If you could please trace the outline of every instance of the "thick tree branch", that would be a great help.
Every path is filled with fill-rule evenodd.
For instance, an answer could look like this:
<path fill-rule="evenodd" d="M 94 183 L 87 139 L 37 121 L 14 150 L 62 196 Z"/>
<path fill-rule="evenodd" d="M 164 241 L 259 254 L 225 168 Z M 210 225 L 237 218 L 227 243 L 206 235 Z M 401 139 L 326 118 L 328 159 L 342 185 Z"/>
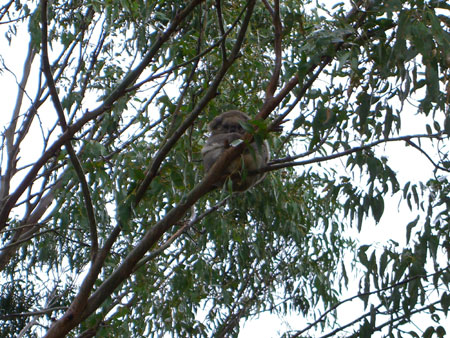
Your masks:
<path fill-rule="evenodd" d="M 300 80 L 298 75 L 296 73 L 276 95 L 266 99 L 263 106 L 257 116 L 260 119 L 266 119 L 267 117 L 298 84 Z M 322 57 L 320 64 L 312 64 L 306 74 L 311 74 L 318 66 L 319 68 L 308 80 L 303 86 L 297 96 L 296 103 L 304 96 L 309 88 L 310 88 L 324 68 L 332 61 L 332 57 L 327 55 Z M 361 11 L 360 8 L 365 1 L 358 1 L 345 17 L 345 20 L 350 23 L 356 21 L 353 26 L 354 30 L 358 28 L 363 24 L 363 20 L 366 16 L 366 12 Z M 290 109 L 283 114 L 277 117 L 270 125 L 269 130 L 277 129 L 292 110 L 294 106 L 293 104 Z M 341 42 L 335 45 L 335 51 L 340 50 L 345 43 Z M 349 33 L 343 37 L 344 40 L 353 34 Z M 369 7 L 373 5 L 373 1 L 369 1 L 367 5 Z M 267 0 L 264 2 L 268 4 Z"/>
<path fill-rule="evenodd" d="M 102 304 L 117 287 L 132 273 L 134 268 L 138 262 L 145 254 L 161 237 L 172 225 L 179 221 L 190 207 L 201 197 L 210 191 L 211 187 L 217 180 L 229 161 L 230 156 L 237 156 L 239 152 L 233 153 L 236 148 L 229 151 L 216 163 L 211 171 L 204 178 L 200 183 L 195 186 L 177 206 L 167 212 L 166 216 L 152 227 L 135 246 L 133 249 L 117 268 L 99 287 L 88 300 L 88 303 L 84 312 L 79 318 L 71 318 L 75 323 L 79 323 L 86 318 Z M 255 4 L 255 0 L 251 0 L 248 4 L 246 14 L 238 38 L 231 55 L 236 55 L 239 50 L 247 29 L 250 18 Z M 214 91 L 209 91 L 198 105 L 194 112 L 203 107 L 214 93 Z M 227 69 L 222 69 L 212 84 L 217 87 Z"/>
<path fill-rule="evenodd" d="M 279 0 L 274 0 L 274 8 L 272 8 L 267 0 L 263 0 L 263 2 L 272 17 L 273 24 L 274 28 L 274 42 L 275 60 L 274 69 L 270 80 L 268 85 L 266 89 L 266 100 L 272 99 L 277 87 L 281 71 L 282 61 L 282 26 L 280 16 L 279 4 Z"/>
<path fill-rule="evenodd" d="M 101 298 L 95 297 L 97 292 L 92 295 L 86 303 L 86 298 L 90 291 L 102 267 L 103 262 L 110 248 L 121 231 L 121 226 L 116 226 L 106 243 L 104 248 L 98 254 L 80 288 L 78 293 L 69 309 L 63 317 L 54 323 L 47 333 L 45 337 L 58 337 L 67 333 L 74 327 L 89 315 L 108 297 L 110 293 L 102 294 Z M 89 121 L 101 114 L 111 107 L 112 103 L 124 94 L 128 85 L 132 84 L 152 60 L 154 56 L 161 46 L 172 34 L 183 20 L 202 0 L 194 0 L 176 15 L 169 27 L 160 37 L 143 59 L 143 61 L 132 71 L 128 74 L 122 82 L 111 94 L 100 107 L 93 111 L 85 114 L 82 118 L 71 126 L 75 130 L 77 125 L 84 125 L 83 121 Z M 111 293 L 124 279 L 128 277 L 137 260 L 141 258 L 153 243 L 148 246 L 144 244 L 139 248 L 135 248 L 129 256 L 134 263 L 126 266 L 124 270 L 130 270 L 123 274 L 121 270 L 113 280 L 113 284 L 118 281 L 119 282 L 109 289 Z M 195 194 L 196 199 L 191 201 L 191 205 L 200 197 L 197 190 Z M 156 227 L 156 233 L 160 232 L 164 226 L 170 227 L 165 223 L 163 227 Z M 176 213 L 177 216 L 181 217 L 183 210 L 181 207 Z M 157 240 L 160 235 L 155 238 L 151 237 L 152 231 L 149 231 L 150 235 L 150 240 Z M 69 127 L 66 133 L 72 131 Z M 98 302 L 92 302 L 93 297 Z M 83 314 L 78 313 L 84 309 Z"/>

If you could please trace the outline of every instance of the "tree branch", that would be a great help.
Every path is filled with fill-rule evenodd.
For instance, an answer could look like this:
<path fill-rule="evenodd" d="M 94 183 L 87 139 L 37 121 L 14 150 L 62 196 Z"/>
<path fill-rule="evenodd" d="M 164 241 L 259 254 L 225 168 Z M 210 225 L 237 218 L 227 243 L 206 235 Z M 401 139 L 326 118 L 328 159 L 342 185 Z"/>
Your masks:
<path fill-rule="evenodd" d="M 10 183 L 13 173 L 16 169 L 16 161 L 19 150 L 20 142 L 14 143 L 14 139 L 17 123 L 22 106 L 23 98 L 31 69 L 32 63 L 36 54 L 36 52 L 30 40 L 27 56 L 24 65 L 22 79 L 18 85 L 18 93 L 14 109 L 9 126 L 5 131 L 4 135 L 6 143 L 7 159 L 5 174 L 0 176 L 0 206 L 9 193 Z"/>
<path fill-rule="evenodd" d="M 89 187 L 87 183 L 83 169 L 70 140 L 68 140 L 65 144 L 67 150 L 72 164 L 80 182 L 81 188 L 83 194 L 90 232 L 91 240 L 91 262 L 94 261 L 98 251 L 98 242 L 97 227 L 93 205 Z M 48 56 L 47 15 L 47 0 L 41 0 L 41 24 L 42 54 L 41 56 L 43 71 L 47 81 L 49 91 L 63 131 L 67 131 L 69 128 L 66 121 L 62 105 L 59 99 L 55 84 L 51 70 Z"/>
<path fill-rule="evenodd" d="M 345 329 L 357 323 L 363 319 L 371 315 L 373 311 L 373 310 L 377 310 L 382 307 L 382 304 L 379 304 L 379 305 L 367 312 L 358 317 L 352 321 L 336 329 L 331 332 L 320 337 L 321 338 L 326 338 L 335 336 L 338 332 L 340 332 Z M 297 337 L 299 336 L 295 335 L 289 338 Z"/>
<path fill-rule="evenodd" d="M 149 261 L 153 259 L 160 254 L 165 250 L 178 238 L 189 229 L 214 211 L 215 211 L 225 204 L 225 203 L 231 196 L 231 194 L 217 204 L 210 208 L 200 215 L 188 221 L 169 238 L 165 243 L 145 257 L 138 262 L 134 270 L 135 271 Z"/>
<path fill-rule="evenodd" d="M 448 169 L 438 165 L 438 164 L 434 162 L 432 158 L 419 146 L 413 142 L 409 139 L 405 141 L 407 142 L 407 143 L 421 152 L 432 164 L 435 168 L 446 172 L 450 172 L 450 169 Z"/>
<path fill-rule="evenodd" d="M 169 39 L 176 30 L 180 23 L 192 12 L 194 8 L 205 0 L 193 0 L 182 10 L 177 13 L 166 30 L 162 33 L 160 35 L 147 53 L 137 67 L 128 73 L 122 81 L 111 93 L 98 108 L 91 112 L 92 115 L 97 116 L 110 109 L 115 102 L 127 92 L 127 88 L 134 83 L 141 74 L 154 58 L 156 54 L 164 43 Z"/>
<path fill-rule="evenodd" d="M 48 331 L 45 337 L 59 337 L 66 334 L 95 310 L 124 279 L 128 277 L 137 260 L 141 258 L 153 243 L 147 246 L 145 242 L 139 247 L 134 249 L 127 258 L 133 261 L 133 264 L 127 265 L 127 259 L 124 260 L 126 273 L 118 272 L 113 279 L 113 286 L 109 288 L 109 292 L 102 294 L 100 299 L 96 296 L 99 292 L 95 292 L 89 299 L 86 299 L 102 267 L 104 261 L 110 248 L 121 231 L 120 224 L 114 228 L 112 233 L 109 237 L 104 247 L 98 254 L 82 284 L 78 293 L 71 305 L 62 318 L 56 321 Z M 101 114 L 111 107 L 112 103 L 124 94 L 128 85 L 134 82 L 151 61 L 156 53 L 162 45 L 172 34 L 183 20 L 202 0 L 194 0 L 177 14 L 168 28 L 159 38 L 152 48 L 145 56 L 140 64 L 124 78 L 122 82 L 110 95 L 98 109 L 87 113 L 73 125 L 75 130 L 77 126 L 82 125 Z M 160 236 L 153 238 L 151 229 L 148 233 L 150 241 L 157 240 Z M 155 228 L 157 233 L 162 230 L 160 226 Z M 183 211 L 180 213 L 176 212 L 177 216 L 181 217 Z M 66 133 L 70 132 L 71 127 L 67 129 Z M 198 190 L 194 195 L 198 198 Z M 169 225 L 164 224 L 168 229 Z M 193 199 L 190 203 L 194 203 Z M 93 297 L 96 301 L 92 301 Z"/>
<path fill-rule="evenodd" d="M 442 135 L 442 133 L 438 133 L 429 135 L 428 134 L 410 135 L 392 138 L 388 138 L 380 140 L 361 146 L 355 147 L 339 153 L 332 154 L 327 156 L 320 157 L 316 157 L 307 160 L 290 162 L 292 158 L 296 158 L 299 156 L 287 157 L 285 159 L 277 160 L 277 163 L 271 165 L 260 169 L 260 170 L 249 173 L 253 174 L 265 172 L 272 171 L 284 168 L 304 165 L 323 162 L 341 157 L 365 150 L 373 147 L 383 143 L 402 141 L 407 142 L 413 138 L 437 138 L 439 139 Z M 287 162 L 285 163 L 278 163 L 280 162 Z"/>
<path fill-rule="evenodd" d="M 376 332 L 381 330 L 383 328 L 388 325 L 390 325 L 396 322 L 400 322 L 400 323 L 406 319 L 408 319 L 413 315 L 417 313 L 419 313 L 427 309 L 430 309 L 431 306 L 435 306 L 436 305 L 441 304 L 441 300 L 437 300 L 437 301 L 431 303 L 420 308 L 415 309 L 411 311 L 411 312 L 387 321 L 377 326 L 372 329 L 372 332 Z M 359 337 L 359 332 L 356 332 L 356 333 L 350 336 L 349 338 L 354 338 Z"/>
<path fill-rule="evenodd" d="M 197 62 L 200 58 L 206 55 L 211 51 L 221 44 L 226 38 L 233 30 L 238 23 L 242 16 L 245 11 L 245 7 L 244 10 L 239 14 L 237 18 L 230 27 L 218 41 L 203 51 L 198 53 L 197 55 L 186 61 L 176 65 L 159 73 L 155 74 L 128 88 L 127 92 L 136 90 L 146 83 L 154 80 L 171 73 L 175 70 L 185 66 L 193 62 Z"/>
<path fill-rule="evenodd" d="M 274 69 L 270 80 L 268 85 L 266 89 L 266 100 L 272 99 L 276 89 L 279 79 L 281 71 L 282 61 L 282 26 L 280 17 L 279 4 L 279 0 L 274 0 L 274 8 L 272 8 L 267 0 L 262 0 L 265 6 L 272 17 L 272 20 L 274 28 L 274 40 L 275 60 Z"/>
<path fill-rule="evenodd" d="M 300 80 L 298 74 L 296 74 L 288 81 L 284 87 L 280 90 L 278 94 L 270 98 L 266 98 L 263 106 L 257 116 L 256 118 L 265 119 L 297 85 Z M 310 88 L 324 68 L 332 61 L 332 57 L 328 55 L 322 57 L 320 64 L 312 64 L 306 73 L 308 74 L 312 73 L 318 66 L 319 68 L 308 80 L 303 86 L 297 96 L 297 102 L 305 95 L 307 90 Z M 352 28 L 356 29 L 359 28 L 362 24 L 366 14 L 358 8 L 365 2 L 362 0 L 354 4 L 354 6 L 345 17 L 346 21 L 351 22 L 356 21 Z M 283 121 L 292 110 L 294 106 L 293 104 L 290 109 L 283 114 L 277 117 L 270 125 L 269 130 L 273 130 L 280 126 Z M 335 44 L 335 52 L 339 50 L 345 43 L 341 42 Z M 373 1 L 369 1 L 368 7 L 373 6 Z M 344 39 L 352 35 L 349 33 L 344 36 Z M 265 0 L 266 4 L 267 0 Z"/>
<path fill-rule="evenodd" d="M 221 4 L 221 0 L 216 0 L 215 4 L 218 22 L 219 30 L 222 36 L 225 37 L 225 32 L 223 24 L 223 20 Z M 226 50 L 225 38 L 221 40 L 221 45 L 222 59 L 224 63 L 227 59 L 227 55 Z"/>
<path fill-rule="evenodd" d="M 50 313 L 54 311 L 63 310 L 68 308 L 65 306 L 57 306 L 59 307 L 47 308 L 46 308 L 42 310 L 37 310 L 32 312 L 14 313 L 7 314 L 0 316 L 0 320 L 8 320 L 13 319 L 19 317 L 27 317 L 41 315 Z"/>
<path fill-rule="evenodd" d="M 89 316 L 105 300 L 109 297 L 110 293 L 114 290 L 132 273 L 134 268 L 137 263 L 145 254 L 161 237 L 172 225 L 179 221 L 189 208 L 202 196 L 209 192 L 212 186 L 217 180 L 220 175 L 221 170 L 224 170 L 228 162 L 228 159 L 232 152 L 226 151 L 227 155 L 223 156 L 214 167 L 219 170 L 211 170 L 209 174 L 186 195 L 177 206 L 167 212 L 166 216 L 158 222 L 146 232 L 142 239 L 138 242 L 123 261 L 116 269 L 97 289 L 88 300 L 88 303 L 82 315 L 78 318 L 69 318 L 75 322 L 70 325 L 75 325 Z M 236 55 L 239 50 L 247 29 L 250 18 L 255 4 L 255 0 L 249 0 L 247 8 L 247 12 L 245 17 L 235 46 L 231 55 Z M 194 112 L 205 104 L 213 93 L 212 90 L 208 92 L 198 105 Z M 220 73 L 213 82 L 213 86 L 217 87 L 226 69 L 221 69 Z"/>

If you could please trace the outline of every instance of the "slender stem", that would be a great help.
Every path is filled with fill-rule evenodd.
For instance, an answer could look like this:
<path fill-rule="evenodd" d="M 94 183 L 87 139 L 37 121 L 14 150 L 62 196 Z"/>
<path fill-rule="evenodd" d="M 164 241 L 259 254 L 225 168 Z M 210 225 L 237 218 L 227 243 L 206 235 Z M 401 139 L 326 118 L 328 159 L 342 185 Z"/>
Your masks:
<path fill-rule="evenodd" d="M 65 145 L 71 161 L 79 180 L 84 199 L 89 225 L 91 240 L 91 261 L 94 261 L 98 251 L 98 241 L 97 228 L 93 204 L 90 192 L 83 169 L 70 140 L 66 140 Z M 47 1 L 41 1 L 41 17 L 42 25 L 41 29 L 42 43 L 42 53 L 41 58 L 43 71 L 46 78 L 49 90 L 54 106 L 59 118 L 59 122 L 64 132 L 69 129 L 64 114 L 63 108 L 57 92 L 56 87 L 51 70 L 48 56 L 47 7 Z"/>

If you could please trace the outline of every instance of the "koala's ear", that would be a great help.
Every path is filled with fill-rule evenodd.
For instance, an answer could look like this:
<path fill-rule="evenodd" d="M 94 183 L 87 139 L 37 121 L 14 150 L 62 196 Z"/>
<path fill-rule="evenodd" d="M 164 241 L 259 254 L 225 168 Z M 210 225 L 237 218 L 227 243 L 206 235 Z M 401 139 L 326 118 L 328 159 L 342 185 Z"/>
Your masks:
<path fill-rule="evenodd" d="M 223 119 L 221 116 L 222 115 L 219 115 L 210 122 L 208 127 L 209 131 L 211 131 L 215 129 L 222 123 Z"/>

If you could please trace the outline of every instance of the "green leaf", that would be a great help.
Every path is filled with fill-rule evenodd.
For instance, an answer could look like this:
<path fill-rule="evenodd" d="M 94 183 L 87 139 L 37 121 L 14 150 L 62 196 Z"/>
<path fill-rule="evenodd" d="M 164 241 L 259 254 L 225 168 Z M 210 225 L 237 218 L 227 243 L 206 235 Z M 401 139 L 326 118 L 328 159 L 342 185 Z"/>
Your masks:
<path fill-rule="evenodd" d="M 442 326 L 438 326 L 435 331 L 438 337 L 441 338 L 445 337 L 446 335 L 446 331 Z"/>
<path fill-rule="evenodd" d="M 371 99 L 372 99 L 371 95 L 367 94 L 366 92 L 362 92 L 358 97 L 358 101 L 359 105 L 356 112 L 359 117 L 359 127 L 363 130 L 365 129 L 366 121 L 368 116 L 369 116 L 371 104 Z"/>
<path fill-rule="evenodd" d="M 444 121 L 444 132 L 448 135 L 450 135 L 450 115 L 447 115 Z"/>
<path fill-rule="evenodd" d="M 423 338 L 431 338 L 435 332 L 435 331 L 434 327 L 430 327 L 432 326 L 429 327 L 425 330 L 423 334 Z"/>
<path fill-rule="evenodd" d="M 434 121 L 433 124 L 434 129 L 438 132 L 442 131 L 441 130 L 440 124 L 436 121 Z"/>
<path fill-rule="evenodd" d="M 379 222 L 384 212 L 384 200 L 382 196 L 380 195 L 377 196 L 370 199 L 371 203 L 371 207 L 374 218 L 377 223 Z"/>
<path fill-rule="evenodd" d="M 385 250 L 380 257 L 379 264 L 379 272 L 380 276 L 384 276 L 385 274 L 386 269 L 388 262 L 388 252 Z"/>
<path fill-rule="evenodd" d="M 295 130 L 299 128 L 301 126 L 302 126 L 305 121 L 306 120 L 304 115 L 301 115 L 294 120 L 293 129 Z"/>
<path fill-rule="evenodd" d="M 363 323 L 359 330 L 359 334 L 358 336 L 362 338 L 368 338 L 372 337 L 372 332 L 373 332 L 370 324 L 365 318 L 363 322 Z"/>
<path fill-rule="evenodd" d="M 409 243 L 411 236 L 412 227 L 413 229 L 417 224 L 420 218 L 420 216 L 417 216 L 416 219 L 407 224 L 406 233 L 406 242 Z"/>
<path fill-rule="evenodd" d="M 393 114 L 392 109 L 389 105 L 387 108 L 386 106 L 386 114 L 383 126 L 384 126 L 383 133 L 383 134 L 385 138 L 388 138 L 391 132 L 392 126 L 392 125 L 394 118 Z"/>
<path fill-rule="evenodd" d="M 441 297 L 440 303 L 442 307 L 443 311 L 446 316 L 448 315 L 448 311 L 450 306 L 450 293 L 444 292 Z"/>
<path fill-rule="evenodd" d="M 361 263 L 367 267 L 369 266 L 369 262 L 366 253 L 367 249 L 371 246 L 367 245 L 361 245 L 358 252 L 358 256 Z"/>

